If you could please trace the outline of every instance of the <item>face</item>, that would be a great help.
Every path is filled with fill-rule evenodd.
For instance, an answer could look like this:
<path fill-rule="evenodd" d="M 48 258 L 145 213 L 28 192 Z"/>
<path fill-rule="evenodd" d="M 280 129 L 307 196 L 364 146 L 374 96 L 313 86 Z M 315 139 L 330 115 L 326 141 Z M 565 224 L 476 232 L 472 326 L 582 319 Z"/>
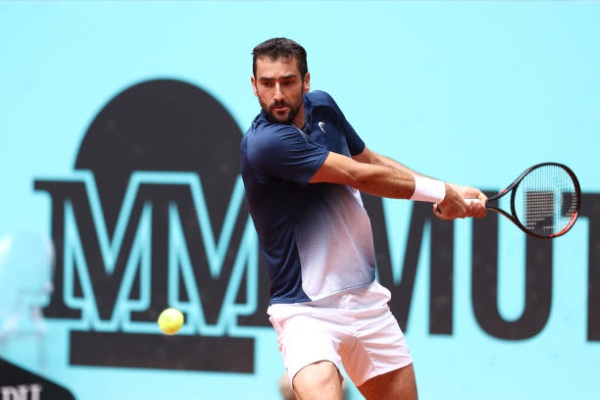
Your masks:
<path fill-rule="evenodd" d="M 303 95 L 310 90 L 310 76 L 308 72 L 302 80 L 296 59 L 280 59 L 274 60 L 264 57 L 256 60 L 256 75 L 251 78 L 254 94 L 258 97 L 260 105 L 271 121 L 281 123 L 289 123 L 301 128 L 304 124 L 304 116 Z"/>

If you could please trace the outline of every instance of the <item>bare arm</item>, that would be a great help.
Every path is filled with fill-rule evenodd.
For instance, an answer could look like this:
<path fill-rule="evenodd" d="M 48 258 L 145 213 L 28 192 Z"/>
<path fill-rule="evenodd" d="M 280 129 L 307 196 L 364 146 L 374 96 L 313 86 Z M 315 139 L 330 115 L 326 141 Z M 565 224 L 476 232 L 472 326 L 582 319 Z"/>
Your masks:
<path fill-rule="evenodd" d="M 365 163 L 386 166 L 390 168 L 397 169 L 405 172 L 413 176 L 425 176 L 390 158 L 377 153 L 370 150 L 369 148 L 365 147 L 363 151 L 359 154 L 352 158 L 358 162 Z"/>
<path fill-rule="evenodd" d="M 383 197 L 405 199 L 410 199 L 415 189 L 415 176 L 424 176 L 391 159 L 373 152 L 365 147 L 364 151 L 351 159 L 336 153 L 330 152 L 324 163 L 311 179 L 310 183 L 327 182 L 348 185 L 368 194 Z M 463 218 L 469 216 L 481 217 L 485 215 L 484 201 L 488 199 L 477 189 L 446 183 L 446 195 L 441 205 L 445 211 L 443 215 L 436 212 L 437 217 L 445 219 Z M 482 202 L 466 203 L 463 198 L 479 198 Z M 437 211 L 437 205 L 434 205 L 434 211 Z"/>
<path fill-rule="evenodd" d="M 329 154 L 323 164 L 313 176 L 309 183 L 320 183 L 325 182 L 349 185 L 363 192 L 382 197 L 407 199 L 410 198 L 415 188 L 415 184 L 413 176 L 407 172 L 397 169 L 381 165 L 361 162 L 353 159 L 330 151 Z"/>
<path fill-rule="evenodd" d="M 428 177 L 427 175 L 417 172 L 402 164 L 390 158 L 372 151 L 366 147 L 361 154 L 353 157 L 354 160 L 364 163 L 367 163 L 385 166 L 403 171 L 413 176 Z M 485 202 L 487 199 L 480 190 L 470 187 L 457 185 L 452 183 L 448 183 L 453 189 L 461 194 L 464 199 L 478 199 Z"/>

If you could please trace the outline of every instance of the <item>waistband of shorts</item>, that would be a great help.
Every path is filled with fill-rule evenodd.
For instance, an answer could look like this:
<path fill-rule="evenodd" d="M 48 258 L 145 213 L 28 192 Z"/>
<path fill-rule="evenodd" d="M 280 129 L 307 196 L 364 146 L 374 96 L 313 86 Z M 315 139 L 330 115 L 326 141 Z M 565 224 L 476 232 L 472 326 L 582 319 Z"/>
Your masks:
<path fill-rule="evenodd" d="M 390 291 L 379 283 L 375 281 L 365 287 L 339 292 L 317 300 L 307 302 L 286 304 L 274 304 L 270 305 L 267 311 L 270 314 L 269 310 L 280 308 L 311 307 L 341 309 L 354 309 L 358 310 L 371 308 L 375 306 L 386 304 L 390 301 L 391 297 Z"/>

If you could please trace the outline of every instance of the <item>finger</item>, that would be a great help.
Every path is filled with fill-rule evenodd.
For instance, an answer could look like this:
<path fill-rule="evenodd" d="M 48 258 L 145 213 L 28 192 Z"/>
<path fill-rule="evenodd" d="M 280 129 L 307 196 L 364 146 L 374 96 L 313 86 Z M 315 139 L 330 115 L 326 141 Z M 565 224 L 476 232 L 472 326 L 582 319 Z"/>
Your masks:
<path fill-rule="evenodd" d="M 479 199 L 465 199 L 468 205 L 469 211 L 469 216 L 479 218 L 481 218 L 485 216 L 487 211 L 485 206 L 485 202 Z"/>
<path fill-rule="evenodd" d="M 433 212 L 436 217 L 443 220 L 448 220 L 448 218 L 442 213 L 441 209 L 438 204 L 433 204 Z"/>

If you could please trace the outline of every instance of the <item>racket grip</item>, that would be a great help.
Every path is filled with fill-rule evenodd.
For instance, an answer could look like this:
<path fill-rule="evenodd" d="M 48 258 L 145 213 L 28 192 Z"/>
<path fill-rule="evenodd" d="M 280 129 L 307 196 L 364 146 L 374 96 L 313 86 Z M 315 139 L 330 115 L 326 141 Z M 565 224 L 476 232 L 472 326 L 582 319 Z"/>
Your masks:
<path fill-rule="evenodd" d="M 478 202 L 481 200 L 472 198 L 471 198 L 464 199 L 464 201 L 469 204 L 473 203 L 474 202 Z M 438 203 L 437 206 L 437 212 L 440 214 L 442 214 L 442 212 L 441 208 Z"/>
<path fill-rule="evenodd" d="M 481 202 L 479 201 L 481 200 L 472 198 L 471 198 L 464 199 L 464 201 L 469 204 L 473 203 L 474 202 Z M 439 204 L 437 204 L 437 212 L 440 214 L 442 214 L 442 212 L 441 208 Z"/>

